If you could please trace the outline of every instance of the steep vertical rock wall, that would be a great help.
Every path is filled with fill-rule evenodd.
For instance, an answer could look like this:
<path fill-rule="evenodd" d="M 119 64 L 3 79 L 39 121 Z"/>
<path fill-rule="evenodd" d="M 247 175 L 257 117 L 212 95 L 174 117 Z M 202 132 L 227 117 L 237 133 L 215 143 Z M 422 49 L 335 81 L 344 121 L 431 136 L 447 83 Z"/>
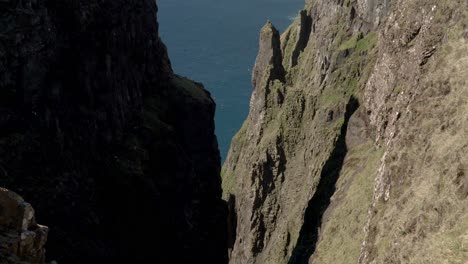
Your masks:
<path fill-rule="evenodd" d="M 282 59 L 285 72 L 284 78 L 266 78 L 264 83 L 255 82 L 251 105 L 264 107 L 260 110 L 252 111 L 234 139 L 222 173 L 224 194 L 235 198 L 235 212 L 237 216 L 236 239 L 230 255 L 230 263 L 443 263 L 446 259 L 460 264 L 468 257 L 463 246 L 467 241 L 467 169 L 468 91 L 466 64 L 467 58 L 468 7 L 466 1 L 405 1 L 365 0 L 324 1 L 307 1 L 305 9 L 280 38 L 281 50 L 265 69 L 275 68 L 275 61 Z M 270 53 L 261 36 L 259 58 Z M 254 118 L 259 111 L 263 118 Z M 255 95 L 265 93 L 265 98 Z M 256 65 L 263 65 L 258 58 Z"/>
<path fill-rule="evenodd" d="M 227 261 L 226 207 L 221 198 L 220 161 L 213 121 L 215 105 L 208 92 L 199 84 L 173 74 L 164 45 L 159 38 L 155 1 L 149 0 L 60 1 L 52 0 L 5 0 L 0 2 L 0 179 L 2 185 L 16 191 L 32 203 L 41 222 L 51 227 L 47 249 L 48 255 L 62 263 L 156 262 L 161 263 L 193 263 L 201 260 L 222 263 Z"/>

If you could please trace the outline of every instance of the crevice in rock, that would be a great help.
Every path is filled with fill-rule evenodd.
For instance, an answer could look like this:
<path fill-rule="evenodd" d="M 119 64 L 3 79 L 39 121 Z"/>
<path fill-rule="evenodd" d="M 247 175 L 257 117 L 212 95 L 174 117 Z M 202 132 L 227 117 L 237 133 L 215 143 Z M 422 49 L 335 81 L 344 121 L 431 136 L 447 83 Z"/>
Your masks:
<path fill-rule="evenodd" d="M 228 228 L 228 247 L 231 251 L 233 249 L 236 238 L 237 220 L 236 203 L 236 199 L 235 195 L 231 194 L 230 194 L 227 202 L 228 208 L 228 218 L 227 222 Z"/>
<path fill-rule="evenodd" d="M 410 43 L 419 35 L 422 28 L 422 26 L 418 26 L 409 36 L 406 42 L 406 44 L 409 44 Z"/>
<path fill-rule="evenodd" d="M 354 20 L 356 17 L 357 16 L 357 12 L 355 8 L 353 7 L 351 7 L 350 16 L 350 21 L 354 21 Z"/>
<path fill-rule="evenodd" d="M 288 263 L 293 264 L 307 263 L 315 250 L 319 235 L 319 229 L 322 223 L 322 216 L 330 204 L 330 200 L 336 189 L 336 183 L 338 179 L 347 153 L 346 136 L 349 120 L 360 105 L 355 97 L 351 97 L 346 107 L 345 120 L 341 128 L 341 131 L 336 143 L 335 147 L 325 164 L 322 170 L 319 183 L 315 193 L 309 202 L 305 212 L 303 225 L 300 231 L 299 237 Z"/>
<path fill-rule="evenodd" d="M 299 56 L 301 52 L 305 49 L 308 43 L 312 28 L 312 19 L 311 17 L 307 15 L 307 11 L 303 9 L 300 13 L 300 23 L 297 42 L 292 54 L 291 61 L 291 67 L 293 67 L 297 65 Z"/>

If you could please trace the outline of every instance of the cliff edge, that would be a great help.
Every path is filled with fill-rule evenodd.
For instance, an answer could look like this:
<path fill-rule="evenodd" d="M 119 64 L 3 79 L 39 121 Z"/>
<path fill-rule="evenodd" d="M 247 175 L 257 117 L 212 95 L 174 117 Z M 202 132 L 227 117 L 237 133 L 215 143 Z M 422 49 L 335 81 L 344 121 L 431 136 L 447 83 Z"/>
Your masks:
<path fill-rule="evenodd" d="M 0 184 L 17 192 L 34 206 L 38 219 L 50 227 L 46 255 L 60 263 L 97 263 L 124 262 L 193 263 L 201 260 L 222 263 L 227 261 L 226 238 L 226 205 L 221 198 L 220 159 L 214 128 L 215 103 L 202 85 L 172 73 L 165 46 L 159 38 L 155 0 L 91 0 L 85 1 L 59 0 L 2 0 L 0 7 Z"/>

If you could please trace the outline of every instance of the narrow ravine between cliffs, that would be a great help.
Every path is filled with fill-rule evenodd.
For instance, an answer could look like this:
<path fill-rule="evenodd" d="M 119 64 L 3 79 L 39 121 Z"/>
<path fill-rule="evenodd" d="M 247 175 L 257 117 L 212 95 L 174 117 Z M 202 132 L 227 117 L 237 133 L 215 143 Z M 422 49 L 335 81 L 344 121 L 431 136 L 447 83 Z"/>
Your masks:
<path fill-rule="evenodd" d="M 315 264 L 466 263 L 468 258 L 468 4 L 467 0 L 286 0 L 194 1 L 176 0 L 0 0 L 0 264 L 115 263 Z"/>

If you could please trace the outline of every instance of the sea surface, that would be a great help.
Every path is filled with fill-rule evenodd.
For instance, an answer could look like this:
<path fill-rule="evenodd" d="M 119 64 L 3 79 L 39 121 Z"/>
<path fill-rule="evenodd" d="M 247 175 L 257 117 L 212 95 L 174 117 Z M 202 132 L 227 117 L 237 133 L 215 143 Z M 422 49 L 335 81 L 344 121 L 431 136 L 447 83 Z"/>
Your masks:
<path fill-rule="evenodd" d="M 251 78 L 251 70 L 254 64 L 258 49 L 258 38 L 261 27 L 269 20 L 282 32 L 289 26 L 304 4 L 304 0 L 157 0 L 159 8 L 158 18 L 160 26 L 160 34 L 167 47 L 174 71 L 178 74 L 188 77 L 204 84 L 205 88 L 210 91 L 217 105 L 217 109 L 215 118 L 217 135 L 222 159 L 226 158 L 232 138 L 239 129 L 248 114 L 250 97 L 252 91 Z"/>

